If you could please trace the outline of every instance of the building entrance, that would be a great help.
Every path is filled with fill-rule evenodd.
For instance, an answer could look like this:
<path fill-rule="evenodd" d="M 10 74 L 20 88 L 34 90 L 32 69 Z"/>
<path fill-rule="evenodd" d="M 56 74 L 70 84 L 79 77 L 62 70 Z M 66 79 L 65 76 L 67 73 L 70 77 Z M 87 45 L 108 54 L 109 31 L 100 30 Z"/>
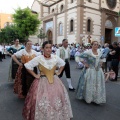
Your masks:
<path fill-rule="evenodd" d="M 113 29 L 111 29 L 105 28 L 105 43 L 107 43 L 111 44 L 112 40 L 112 33 Z"/>
<path fill-rule="evenodd" d="M 51 30 L 48 30 L 47 34 L 48 40 L 50 40 L 52 43 L 53 39 L 53 35 Z"/>

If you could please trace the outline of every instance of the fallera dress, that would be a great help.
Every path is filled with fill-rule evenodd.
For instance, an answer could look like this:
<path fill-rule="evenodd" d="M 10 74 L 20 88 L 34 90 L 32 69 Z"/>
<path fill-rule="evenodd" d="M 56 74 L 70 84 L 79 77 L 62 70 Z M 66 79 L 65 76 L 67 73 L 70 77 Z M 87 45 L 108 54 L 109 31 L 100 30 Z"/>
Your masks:
<path fill-rule="evenodd" d="M 87 51 L 86 51 L 80 55 L 80 58 L 86 62 L 89 66 L 89 68 L 84 68 L 81 73 L 80 76 L 76 92 L 76 98 L 82 100 L 80 99 L 84 99 L 87 103 L 89 103 L 93 102 L 97 104 L 106 103 L 106 96 L 105 83 L 105 79 L 104 74 L 102 70 L 101 65 L 100 65 L 102 61 L 101 57 L 102 55 L 102 53 L 99 49 L 98 51 L 98 55 L 94 55 L 92 51 L 93 50 L 89 50 Z"/>
<path fill-rule="evenodd" d="M 36 50 L 31 50 L 31 53 L 29 53 L 25 50 L 27 49 L 23 49 L 13 54 L 15 55 L 15 56 L 20 59 L 20 60 L 23 65 L 22 69 L 19 65 L 17 72 L 16 73 L 14 85 L 14 93 L 18 94 L 19 99 L 20 98 L 24 98 L 26 96 L 29 89 L 32 83 L 35 78 L 30 74 L 29 74 L 24 65 L 26 63 L 33 59 L 35 57 L 40 55 L 42 53 L 38 52 L 34 51 Z M 34 72 L 37 73 L 37 67 L 34 67 Z"/>
<path fill-rule="evenodd" d="M 37 57 L 25 64 L 25 67 L 30 70 L 34 70 L 32 69 L 36 66 L 38 66 L 40 73 L 41 74 L 40 79 L 36 79 L 34 80 L 30 89 L 27 95 L 24 106 L 23 110 L 23 114 L 24 120 L 69 120 L 73 117 L 72 113 L 71 106 L 69 98 L 67 91 L 65 87 L 61 81 L 55 73 L 56 67 L 60 67 L 65 65 L 65 63 L 62 59 L 55 55 L 51 55 L 51 58 L 48 60 L 45 59 L 43 55 L 41 55 Z"/>
<path fill-rule="evenodd" d="M 13 82 L 15 78 L 18 67 L 18 65 L 15 61 L 14 63 L 14 60 L 11 59 L 10 63 L 9 74 L 8 80 L 9 82 Z M 21 50 L 22 49 L 24 49 L 24 46 L 20 45 L 17 46 L 17 47 L 14 45 L 12 45 L 7 51 L 12 54 L 13 54 Z"/>

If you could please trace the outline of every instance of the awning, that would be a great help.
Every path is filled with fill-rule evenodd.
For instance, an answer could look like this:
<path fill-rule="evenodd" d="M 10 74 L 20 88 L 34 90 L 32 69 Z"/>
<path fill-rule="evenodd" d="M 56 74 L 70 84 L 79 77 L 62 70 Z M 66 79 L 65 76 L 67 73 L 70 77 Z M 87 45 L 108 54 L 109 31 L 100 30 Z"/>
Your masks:
<path fill-rule="evenodd" d="M 45 6 L 49 6 L 48 7 L 53 5 L 61 1 L 64 1 L 62 0 L 37 0 Z"/>

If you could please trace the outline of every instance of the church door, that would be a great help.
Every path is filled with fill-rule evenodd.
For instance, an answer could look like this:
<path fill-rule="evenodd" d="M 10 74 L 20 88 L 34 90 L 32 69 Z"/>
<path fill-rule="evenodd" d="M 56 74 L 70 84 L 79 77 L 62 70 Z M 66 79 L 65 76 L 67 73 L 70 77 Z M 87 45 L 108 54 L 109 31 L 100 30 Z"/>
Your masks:
<path fill-rule="evenodd" d="M 51 30 L 48 30 L 47 34 L 48 40 L 53 41 L 53 35 Z"/>
<path fill-rule="evenodd" d="M 107 43 L 111 44 L 112 40 L 112 31 L 114 30 L 110 29 L 107 29 L 106 27 L 105 32 L 105 43 Z"/>

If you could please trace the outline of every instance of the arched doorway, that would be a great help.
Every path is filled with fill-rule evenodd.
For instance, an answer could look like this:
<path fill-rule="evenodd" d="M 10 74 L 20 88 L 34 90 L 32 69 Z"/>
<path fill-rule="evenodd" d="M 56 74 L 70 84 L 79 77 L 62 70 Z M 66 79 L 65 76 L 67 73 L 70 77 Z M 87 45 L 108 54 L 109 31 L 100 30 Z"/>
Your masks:
<path fill-rule="evenodd" d="M 105 25 L 105 43 L 107 43 L 111 44 L 112 40 L 113 26 L 113 25 L 112 21 L 108 20 L 106 20 Z"/>
<path fill-rule="evenodd" d="M 51 30 L 48 30 L 47 34 L 48 40 L 50 40 L 52 43 L 53 39 L 53 35 Z"/>
<path fill-rule="evenodd" d="M 115 17 L 111 16 L 108 16 L 105 23 L 105 41 L 103 42 L 111 44 L 112 42 L 116 40 L 114 33 L 114 29 L 117 25 L 117 21 L 116 21 Z"/>

